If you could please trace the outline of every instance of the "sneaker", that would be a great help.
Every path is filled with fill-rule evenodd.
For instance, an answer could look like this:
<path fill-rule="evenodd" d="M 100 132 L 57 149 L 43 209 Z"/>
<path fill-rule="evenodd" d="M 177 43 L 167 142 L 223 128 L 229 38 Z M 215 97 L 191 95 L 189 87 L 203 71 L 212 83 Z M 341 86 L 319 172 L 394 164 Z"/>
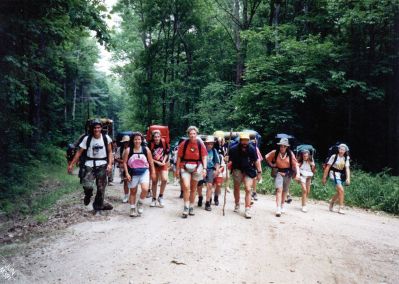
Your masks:
<path fill-rule="evenodd" d="M 160 208 L 163 208 L 164 206 L 164 202 L 163 197 L 158 197 L 158 204 Z"/>
<path fill-rule="evenodd" d="M 288 195 L 287 198 L 286 203 L 290 204 L 292 201 L 292 199 L 290 195 Z"/>
<path fill-rule="evenodd" d="M 253 192 L 252 195 L 253 200 L 257 201 L 258 200 L 257 193 L 255 192 Z"/>
<path fill-rule="evenodd" d="M 236 204 L 234 210 L 234 212 L 238 213 L 240 209 L 240 205 L 238 204 Z"/>
<path fill-rule="evenodd" d="M 127 203 L 129 198 L 129 195 L 127 194 L 123 197 L 122 202 L 123 203 Z"/>
<path fill-rule="evenodd" d="M 114 186 L 114 183 L 112 182 L 108 182 L 108 186 Z"/>
<path fill-rule="evenodd" d="M 151 204 L 150 202 L 150 207 L 156 207 L 157 203 L 156 205 L 156 200 L 157 199 L 153 198 Z"/>
<path fill-rule="evenodd" d="M 89 195 L 85 194 L 84 201 L 84 205 L 86 206 L 90 203 L 91 197 L 91 195 Z"/>
<path fill-rule="evenodd" d="M 180 194 L 179 198 L 183 198 L 183 191 L 181 191 Z"/>
<path fill-rule="evenodd" d="M 199 196 L 198 199 L 198 207 L 202 207 L 203 197 L 204 196 Z"/>
<path fill-rule="evenodd" d="M 130 208 L 130 217 L 137 217 L 138 215 L 137 208 Z"/>
<path fill-rule="evenodd" d="M 343 207 L 339 207 L 338 213 L 341 214 L 345 215 L 343 214 L 345 214 L 345 210 L 344 212 Z"/>
<path fill-rule="evenodd" d="M 113 208 L 113 206 L 109 203 L 104 202 L 103 205 L 102 210 L 112 210 Z"/>
<path fill-rule="evenodd" d="M 286 211 L 284 207 L 280 207 L 282 208 L 280 209 L 282 214 L 285 213 L 286 213 Z"/>
<path fill-rule="evenodd" d="M 211 206 L 210 202 L 207 201 L 205 204 L 205 210 L 207 211 L 211 211 Z"/>
<path fill-rule="evenodd" d="M 334 202 L 331 201 L 329 205 L 329 211 L 331 211 L 332 213 L 334 205 Z"/>
<path fill-rule="evenodd" d="M 141 215 L 143 212 L 143 203 L 139 200 L 137 203 L 137 212 Z"/>
<path fill-rule="evenodd" d="M 306 206 L 303 206 L 301 211 L 305 213 L 309 212 L 308 211 Z"/>
<path fill-rule="evenodd" d="M 195 215 L 194 210 L 193 206 L 192 208 L 191 206 L 189 209 L 189 214 L 190 216 L 194 216 Z"/>
<path fill-rule="evenodd" d="M 245 211 L 245 218 L 247 219 L 251 219 L 251 217 L 250 208 L 246 208 Z"/>
<path fill-rule="evenodd" d="M 185 206 L 184 207 L 182 214 L 182 218 L 187 218 L 187 217 L 189 213 L 189 208 Z"/>
<path fill-rule="evenodd" d="M 276 215 L 275 213 L 276 217 L 280 217 L 281 215 L 281 209 L 278 207 L 276 211 Z"/>
<path fill-rule="evenodd" d="M 218 195 L 215 195 L 214 198 L 214 202 L 215 206 L 218 206 L 219 204 Z"/>

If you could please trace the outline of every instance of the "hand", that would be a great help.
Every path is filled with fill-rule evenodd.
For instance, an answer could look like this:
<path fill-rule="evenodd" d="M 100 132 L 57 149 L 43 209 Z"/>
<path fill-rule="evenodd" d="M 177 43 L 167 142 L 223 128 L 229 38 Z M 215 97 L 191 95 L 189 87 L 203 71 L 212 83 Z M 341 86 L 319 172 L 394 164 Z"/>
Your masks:
<path fill-rule="evenodd" d="M 68 164 L 67 171 L 70 175 L 73 171 L 73 167 L 72 162 L 69 166 Z"/>
<path fill-rule="evenodd" d="M 131 177 L 130 174 L 127 173 L 126 176 L 127 181 L 130 182 L 131 181 Z"/>
<path fill-rule="evenodd" d="M 180 172 L 178 168 L 175 172 L 175 177 L 178 178 L 180 177 Z"/>
<path fill-rule="evenodd" d="M 220 174 L 219 170 L 215 170 L 214 173 L 214 177 L 216 177 Z"/>
<path fill-rule="evenodd" d="M 325 185 L 326 185 L 326 177 L 323 177 L 322 180 L 322 184 Z"/>
<path fill-rule="evenodd" d="M 293 178 L 297 181 L 300 181 L 300 176 L 298 175 L 297 174 L 295 178 Z"/>
<path fill-rule="evenodd" d="M 349 186 L 350 184 L 350 179 L 346 179 L 346 185 Z"/>
<path fill-rule="evenodd" d="M 203 169 L 202 174 L 203 178 L 205 178 L 207 174 L 207 170 L 205 169 Z"/>
<path fill-rule="evenodd" d="M 112 165 L 109 165 L 108 163 L 107 167 L 107 171 L 109 174 L 112 170 Z"/>
<path fill-rule="evenodd" d="M 258 172 L 257 175 L 257 181 L 260 181 L 262 178 L 262 172 Z"/>

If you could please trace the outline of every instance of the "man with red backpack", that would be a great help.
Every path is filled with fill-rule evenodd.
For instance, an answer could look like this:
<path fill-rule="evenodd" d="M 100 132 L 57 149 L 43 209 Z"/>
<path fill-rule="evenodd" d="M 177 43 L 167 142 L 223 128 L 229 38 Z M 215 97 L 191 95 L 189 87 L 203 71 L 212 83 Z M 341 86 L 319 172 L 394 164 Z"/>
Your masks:
<path fill-rule="evenodd" d="M 88 205 L 92 196 L 95 182 L 97 186 L 97 193 L 93 204 L 93 208 L 95 211 L 104 210 L 112 210 L 113 208 L 111 204 L 104 202 L 104 196 L 107 183 L 107 173 L 111 172 L 113 163 L 112 146 L 112 139 L 107 135 L 102 133 L 102 122 L 98 119 L 93 119 L 90 124 L 90 134 L 84 137 L 79 146 L 80 148 L 74 157 L 72 161 L 68 166 L 68 170 L 69 174 L 73 171 L 73 167 L 82 155 L 86 155 L 85 168 L 85 174 L 83 178 L 83 186 L 85 195 L 83 204 Z"/>
<path fill-rule="evenodd" d="M 198 181 L 206 177 L 207 159 L 207 150 L 203 142 L 197 138 L 198 132 L 198 128 L 194 126 L 189 126 L 187 132 L 189 138 L 182 142 L 181 143 L 178 148 L 178 153 L 176 165 L 176 176 L 180 176 L 182 183 L 184 205 L 182 217 L 186 219 L 188 215 L 194 216 L 194 204 L 197 185 Z"/>
<path fill-rule="evenodd" d="M 152 154 L 153 159 L 155 168 L 156 178 L 152 182 L 152 201 L 149 207 L 156 207 L 158 201 L 158 206 L 162 208 L 164 207 L 163 195 L 165 190 L 168 179 L 169 155 L 170 150 L 164 138 L 161 138 L 161 130 L 154 130 L 151 134 L 150 150 Z M 158 199 L 156 198 L 157 192 L 157 185 L 159 180 L 161 181 L 160 190 L 159 194 Z"/>

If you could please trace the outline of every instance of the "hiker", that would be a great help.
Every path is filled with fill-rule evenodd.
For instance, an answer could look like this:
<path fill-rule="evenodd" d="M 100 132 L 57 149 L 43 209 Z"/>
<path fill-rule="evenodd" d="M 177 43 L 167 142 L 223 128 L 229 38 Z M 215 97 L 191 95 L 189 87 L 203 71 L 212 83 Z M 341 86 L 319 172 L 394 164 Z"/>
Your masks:
<path fill-rule="evenodd" d="M 299 178 L 299 173 L 298 164 L 294 154 L 290 149 L 289 139 L 285 138 L 281 138 L 277 145 L 279 146 L 278 150 L 273 150 L 267 154 L 266 153 L 265 159 L 266 161 L 272 169 L 272 175 L 274 178 L 275 187 L 276 191 L 276 216 L 280 217 L 283 212 L 285 214 L 284 201 L 289 190 L 289 186 L 293 176 L 298 182 Z"/>
<path fill-rule="evenodd" d="M 122 203 L 127 203 L 129 198 L 129 193 L 128 182 L 126 177 L 124 168 L 123 163 L 124 163 L 123 158 L 124 151 L 129 148 L 130 137 L 128 135 L 124 135 L 121 140 L 122 146 L 117 148 L 117 150 L 115 156 L 115 160 L 118 164 L 118 166 L 120 174 L 121 182 L 123 183 L 123 187 L 124 195 L 122 199 Z"/>
<path fill-rule="evenodd" d="M 258 157 L 255 146 L 250 143 L 250 137 L 248 133 L 241 133 L 239 143 L 231 147 L 229 151 L 229 164 L 231 165 L 234 184 L 234 193 L 235 205 L 234 212 L 240 212 L 240 187 L 242 183 L 244 184 L 245 194 L 245 218 L 249 219 L 252 217 L 250 212 L 251 206 L 251 187 L 252 187 L 254 178 L 260 179 L 262 172 L 261 166 Z"/>
<path fill-rule="evenodd" d="M 257 194 L 257 190 L 256 192 L 258 182 L 260 183 L 262 182 L 262 179 L 260 177 L 259 182 L 258 179 L 254 179 L 253 181 L 251 197 L 254 201 L 257 201 L 258 199 Z M 256 137 L 253 141 L 254 145 L 255 145 L 258 158 L 260 163 L 262 162 L 263 158 L 261 153 L 258 147 Z"/>
<path fill-rule="evenodd" d="M 226 164 L 224 160 L 224 156 L 223 155 L 219 153 L 219 158 L 220 164 L 218 174 L 215 173 L 215 177 L 213 183 L 213 184 L 215 187 L 214 198 L 214 202 L 215 206 L 218 206 L 219 204 L 219 197 L 221 194 L 221 190 L 223 183 L 224 182 L 226 178 L 226 174 L 227 170 Z"/>
<path fill-rule="evenodd" d="M 300 175 L 300 180 L 299 182 L 301 186 L 302 190 L 302 206 L 301 211 L 305 213 L 308 211 L 306 206 L 308 197 L 310 193 L 311 184 L 312 178 L 313 177 L 316 170 L 315 164 L 313 160 L 313 157 L 308 149 L 304 149 L 300 151 L 298 158 L 299 169 Z"/>
<path fill-rule="evenodd" d="M 205 178 L 207 165 L 207 150 L 203 142 L 197 138 L 198 132 L 198 128 L 194 126 L 189 126 L 187 132 L 189 138 L 180 143 L 178 150 L 178 156 L 176 164 L 177 167 L 176 172 L 176 176 L 180 176 L 183 193 L 184 206 L 182 216 L 183 218 L 187 218 L 188 215 L 194 216 L 194 205 L 195 197 L 198 181 Z"/>
<path fill-rule="evenodd" d="M 156 207 L 158 201 L 158 206 L 162 208 L 164 205 L 163 195 L 165 190 L 168 179 L 169 157 L 169 147 L 166 143 L 165 139 L 161 138 L 161 130 L 154 130 L 151 134 L 152 140 L 150 143 L 150 148 L 155 168 L 156 178 L 152 180 L 152 201 L 149 207 Z M 160 186 L 160 190 L 158 198 L 156 198 L 157 194 L 157 187 L 159 179 L 161 183 Z"/>
<path fill-rule="evenodd" d="M 90 130 L 89 135 L 85 136 L 79 146 L 80 148 L 69 165 L 68 170 L 69 174 L 73 171 L 73 167 L 80 158 L 84 155 L 86 156 L 84 165 L 85 169 L 82 181 L 85 195 L 84 200 L 84 205 L 88 205 L 92 196 L 95 182 L 97 186 L 97 190 L 94 202 L 93 203 L 93 209 L 97 212 L 100 210 L 112 210 L 113 208 L 111 204 L 104 202 L 105 189 L 107 184 L 107 175 L 112 169 L 113 160 L 111 144 L 113 140 L 107 135 L 102 133 L 102 125 L 100 119 L 93 119 L 90 124 Z"/>
<path fill-rule="evenodd" d="M 114 185 L 113 180 L 114 182 L 115 163 L 115 156 L 117 148 L 116 142 L 115 139 L 112 143 L 112 152 L 113 158 L 114 164 L 113 162 L 112 170 L 109 172 L 108 177 L 108 186 L 112 186 Z"/>
<path fill-rule="evenodd" d="M 219 155 L 217 151 L 214 147 L 215 140 L 214 136 L 208 136 L 206 139 L 205 144 L 207 151 L 207 160 L 206 175 L 204 179 L 204 183 L 207 189 L 206 194 L 205 210 L 211 211 L 212 188 L 215 177 L 219 175 L 219 170 L 220 164 Z M 214 201 L 218 203 L 218 195 L 215 195 Z M 202 187 L 201 190 L 201 196 L 198 197 L 202 199 Z"/>
<path fill-rule="evenodd" d="M 325 185 L 327 181 L 327 175 L 329 175 L 330 180 L 334 183 L 336 190 L 336 194 L 332 198 L 329 205 L 329 210 L 333 211 L 334 204 L 338 201 L 339 205 L 338 213 L 345 214 L 343 207 L 344 205 L 344 185 L 350 186 L 350 158 L 348 154 L 349 149 L 346 144 L 338 144 L 338 153 L 334 154 L 330 157 L 324 170 L 322 181 L 323 185 Z"/>
<path fill-rule="evenodd" d="M 123 156 L 123 163 L 126 176 L 129 183 L 128 187 L 130 190 L 129 202 L 130 206 L 130 216 L 133 217 L 141 216 L 143 212 L 143 206 L 149 186 L 150 180 L 156 178 L 153 160 L 150 150 L 144 144 L 144 138 L 142 134 L 137 132 L 131 136 L 129 148 L 125 149 Z M 139 200 L 136 202 L 137 189 L 140 184 L 141 190 Z"/>

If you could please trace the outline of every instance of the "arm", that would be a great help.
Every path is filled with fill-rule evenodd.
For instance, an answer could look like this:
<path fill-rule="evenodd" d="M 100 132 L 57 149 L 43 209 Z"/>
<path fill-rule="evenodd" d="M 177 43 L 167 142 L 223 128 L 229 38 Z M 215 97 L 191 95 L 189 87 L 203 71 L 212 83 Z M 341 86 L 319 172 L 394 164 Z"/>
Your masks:
<path fill-rule="evenodd" d="M 147 159 L 149 163 L 150 169 L 150 175 L 152 180 L 155 180 L 156 179 L 156 175 L 155 170 L 154 162 L 151 151 L 150 151 L 148 147 L 146 147 L 147 153 Z"/>
<path fill-rule="evenodd" d="M 112 143 L 109 143 L 107 146 L 109 155 L 108 156 L 108 160 L 107 171 L 110 172 L 112 171 L 113 160 Z"/>
<path fill-rule="evenodd" d="M 176 166 L 175 176 L 178 177 L 179 177 L 180 169 L 181 158 L 178 156 L 177 155 Z"/>
<path fill-rule="evenodd" d="M 346 185 L 348 185 L 349 187 L 350 183 L 350 169 L 348 165 L 346 168 Z"/>
<path fill-rule="evenodd" d="M 322 180 L 323 185 L 325 185 L 326 184 L 327 176 L 330 170 L 331 166 L 332 165 L 327 164 L 324 170 Z"/>
<path fill-rule="evenodd" d="M 126 179 L 129 181 L 131 180 L 131 177 L 129 173 L 127 164 L 128 160 L 129 152 L 130 152 L 130 148 L 129 147 L 125 149 L 123 153 L 123 166 L 125 174 Z"/>
<path fill-rule="evenodd" d="M 67 173 L 72 173 L 73 169 L 73 167 L 79 159 L 85 149 L 82 148 L 81 147 L 75 155 L 73 159 L 68 166 L 67 171 L 69 172 Z"/>
<path fill-rule="evenodd" d="M 203 156 L 202 159 L 203 171 L 203 175 L 204 179 L 206 177 L 207 167 L 207 156 Z"/>

